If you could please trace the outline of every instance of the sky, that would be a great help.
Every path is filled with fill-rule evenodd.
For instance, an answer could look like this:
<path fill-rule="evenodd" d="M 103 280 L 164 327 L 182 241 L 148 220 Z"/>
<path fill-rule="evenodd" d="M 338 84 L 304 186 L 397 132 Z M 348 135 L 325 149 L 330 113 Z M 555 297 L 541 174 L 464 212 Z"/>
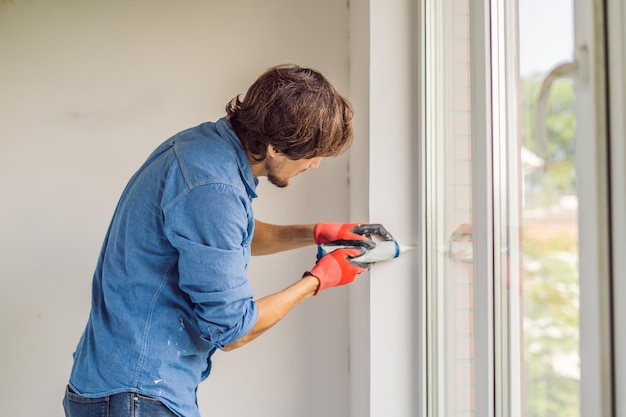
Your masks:
<path fill-rule="evenodd" d="M 521 77 L 538 72 L 544 73 L 560 63 L 572 60 L 574 48 L 573 13 L 573 0 L 519 0 L 519 23 L 520 67 Z"/>

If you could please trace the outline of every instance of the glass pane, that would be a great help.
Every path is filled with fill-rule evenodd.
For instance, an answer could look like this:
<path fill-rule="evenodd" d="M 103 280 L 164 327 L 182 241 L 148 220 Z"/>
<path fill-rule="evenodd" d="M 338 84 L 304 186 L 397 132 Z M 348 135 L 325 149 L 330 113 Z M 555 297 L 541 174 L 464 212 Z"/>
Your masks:
<path fill-rule="evenodd" d="M 468 417 L 474 415 L 474 350 L 472 244 L 471 240 L 472 194 L 470 55 L 470 15 L 469 0 L 426 0 L 426 77 L 425 81 L 426 99 L 425 108 L 427 198 L 427 234 L 428 246 L 427 276 L 429 291 L 429 359 L 433 369 L 430 375 L 429 386 L 432 403 L 428 415 Z"/>
<path fill-rule="evenodd" d="M 528 417 L 579 416 L 579 328 L 577 194 L 575 170 L 575 139 L 574 96 L 572 83 L 573 29 L 572 0 L 519 0 L 519 61 L 520 148 L 517 156 L 521 172 L 521 249 L 523 328 L 523 415 Z"/>

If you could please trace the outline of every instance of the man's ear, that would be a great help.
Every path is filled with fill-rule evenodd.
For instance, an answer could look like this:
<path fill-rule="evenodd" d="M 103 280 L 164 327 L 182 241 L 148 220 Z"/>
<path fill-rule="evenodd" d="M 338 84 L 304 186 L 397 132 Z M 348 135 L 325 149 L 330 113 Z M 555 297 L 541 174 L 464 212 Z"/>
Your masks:
<path fill-rule="evenodd" d="M 267 153 L 269 157 L 275 158 L 280 156 L 283 155 L 281 151 L 276 150 L 274 146 L 270 144 L 268 146 Z"/>

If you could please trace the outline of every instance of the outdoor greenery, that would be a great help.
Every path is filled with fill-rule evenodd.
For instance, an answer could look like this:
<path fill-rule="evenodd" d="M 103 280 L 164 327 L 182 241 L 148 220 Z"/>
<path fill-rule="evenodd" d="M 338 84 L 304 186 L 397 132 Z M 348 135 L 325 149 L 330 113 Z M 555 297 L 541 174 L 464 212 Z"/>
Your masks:
<path fill-rule="evenodd" d="M 541 86 L 541 77 L 530 77 L 521 81 L 522 110 L 521 136 L 523 146 L 544 160 L 544 167 L 530 174 L 528 180 L 533 187 L 540 190 L 528 203 L 532 206 L 544 207 L 562 195 L 576 195 L 575 168 L 575 140 L 574 93 L 571 79 L 558 80 L 553 84 L 548 100 L 546 123 L 547 132 L 547 146 L 543 155 L 538 149 L 535 132 L 535 125 L 537 110 L 537 100 Z"/>
<path fill-rule="evenodd" d="M 573 243 L 570 239 L 562 237 L 542 242 L 528 242 L 525 246 L 524 257 L 535 262 L 536 268 L 527 267 L 524 272 L 524 308 L 525 312 L 524 327 L 524 354 L 525 416 L 530 417 L 573 417 L 579 415 L 578 352 L 578 280 L 576 264 L 571 256 Z"/>
<path fill-rule="evenodd" d="M 571 80 L 561 80 L 554 83 L 548 100 L 547 129 L 547 146 L 543 155 L 538 152 L 535 131 L 535 117 L 537 106 L 537 98 L 541 86 L 539 77 L 530 77 L 521 81 L 522 109 L 522 145 L 542 159 L 544 164 L 525 176 L 526 193 L 525 212 L 532 213 L 531 220 L 524 222 L 523 234 L 524 364 L 524 397 L 525 417 L 573 417 L 579 415 L 579 322 L 578 247 L 576 234 L 545 230 L 540 237 L 529 232 L 533 222 L 544 217 L 549 226 L 551 218 L 558 218 L 559 203 L 563 196 L 576 196 L 574 94 Z M 575 221 L 575 215 L 560 208 L 567 215 Z"/>

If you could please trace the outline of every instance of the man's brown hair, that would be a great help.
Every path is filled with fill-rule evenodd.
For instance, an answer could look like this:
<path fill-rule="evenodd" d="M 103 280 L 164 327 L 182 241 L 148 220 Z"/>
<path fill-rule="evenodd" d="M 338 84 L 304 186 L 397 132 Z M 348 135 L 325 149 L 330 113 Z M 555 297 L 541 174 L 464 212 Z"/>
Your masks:
<path fill-rule="evenodd" d="M 334 156 L 338 155 L 350 147 L 353 136 L 352 122 L 353 110 L 349 101 L 343 97 L 321 73 L 312 69 L 289 64 L 271 67 L 257 79 L 248 90 L 243 99 L 236 95 L 226 106 L 229 123 L 241 140 L 244 147 L 255 161 L 262 161 L 266 156 L 267 148 L 269 144 L 292 160 Z"/>

